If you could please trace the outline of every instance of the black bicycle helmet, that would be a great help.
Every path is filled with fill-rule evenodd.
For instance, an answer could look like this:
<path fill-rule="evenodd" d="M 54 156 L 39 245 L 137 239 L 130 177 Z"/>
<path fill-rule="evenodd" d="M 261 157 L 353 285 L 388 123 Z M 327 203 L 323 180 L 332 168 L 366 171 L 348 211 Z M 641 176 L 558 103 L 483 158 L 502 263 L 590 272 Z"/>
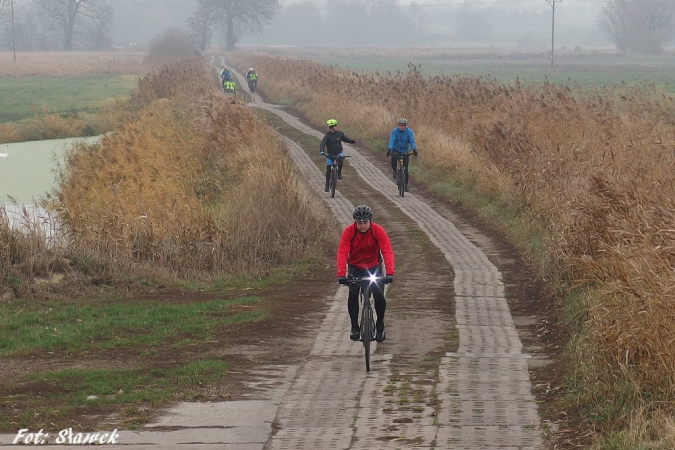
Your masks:
<path fill-rule="evenodd" d="M 353 213 L 353 217 L 354 221 L 358 221 L 360 222 L 370 220 L 372 219 L 372 209 L 365 205 L 361 205 L 356 207 Z"/>

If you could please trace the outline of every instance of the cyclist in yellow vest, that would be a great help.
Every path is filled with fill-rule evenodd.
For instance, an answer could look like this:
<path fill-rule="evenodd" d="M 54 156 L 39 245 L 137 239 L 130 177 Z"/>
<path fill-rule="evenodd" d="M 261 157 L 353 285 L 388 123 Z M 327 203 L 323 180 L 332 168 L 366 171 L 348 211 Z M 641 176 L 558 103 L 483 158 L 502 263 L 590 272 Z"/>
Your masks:
<path fill-rule="evenodd" d="M 223 84 L 223 88 L 225 93 L 235 93 L 235 90 L 236 86 L 234 82 L 235 81 L 230 80 L 229 81 L 225 81 Z"/>
<path fill-rule="evenodd" d="M 250 68 L 246 74 L 246 78 L 248 83 L 249 89 L 252 92 L 254 92 L 257 85 L 258 75 L 254 69 Z"/>

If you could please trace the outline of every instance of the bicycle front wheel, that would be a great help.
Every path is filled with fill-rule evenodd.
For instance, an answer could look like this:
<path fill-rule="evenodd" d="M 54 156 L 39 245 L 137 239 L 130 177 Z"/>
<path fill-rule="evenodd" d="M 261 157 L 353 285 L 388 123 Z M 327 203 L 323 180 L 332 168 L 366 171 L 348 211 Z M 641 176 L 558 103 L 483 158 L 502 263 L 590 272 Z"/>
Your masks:
<path fill-rule="evenodd" d="M 405 191 L 405 177 L 404 170 L 403 166 L 399 166 L 397 173 L 397 182 L 398 192 L 401 197 L 404 197 Z"/>
<path fill-rule="evenodd" d="M 331 198 L 334 198 L 336 188 L 337 180 L 337 171 L 334 167 L 331 171 L 330 182 L 330 194 Z"/>
<path fill-rule="evenodd" d="M 361 324 L 361 337 L 364 345 L 365 357 L 366 371 L 370 371 L 370 346 L 373 335 L 373 323 L 372 310 L 368 301 L 364 299 L 363 306 L 363 310 Z"/>

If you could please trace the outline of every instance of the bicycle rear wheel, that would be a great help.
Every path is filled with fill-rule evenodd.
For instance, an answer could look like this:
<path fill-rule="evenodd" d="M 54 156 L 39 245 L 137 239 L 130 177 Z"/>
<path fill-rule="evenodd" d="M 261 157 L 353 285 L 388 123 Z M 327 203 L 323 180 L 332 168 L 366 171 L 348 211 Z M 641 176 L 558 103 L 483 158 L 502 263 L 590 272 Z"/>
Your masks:
<path fill-rule="evenodd" d="M 331 171 L 330 182 L 330 194 L 331 198 L 334 198 L 336 188 L 337 180 L 337 171 L 334 166 Z"/>
<path fill-rule="evenodd" d="M 404 197 L 405 191 L 405 177 L 404 170 L 403 166 L 399 166 L 398 170 L 397 171 L 397 180 L 398 192 L 401 197 Z"/>

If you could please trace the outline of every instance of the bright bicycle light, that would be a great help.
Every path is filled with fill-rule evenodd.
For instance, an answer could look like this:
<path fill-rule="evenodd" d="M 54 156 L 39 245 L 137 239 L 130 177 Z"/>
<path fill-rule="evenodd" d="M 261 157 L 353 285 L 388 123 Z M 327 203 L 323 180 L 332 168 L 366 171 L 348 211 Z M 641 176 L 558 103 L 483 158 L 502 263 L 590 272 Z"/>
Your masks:
<path fill-rule="evenodd" d="M 376 282 L 377 278 L 378 277 L 374 274 L 370 274 L 369 276 L 369 280 L 371 284 L 372 283 Z"/>

